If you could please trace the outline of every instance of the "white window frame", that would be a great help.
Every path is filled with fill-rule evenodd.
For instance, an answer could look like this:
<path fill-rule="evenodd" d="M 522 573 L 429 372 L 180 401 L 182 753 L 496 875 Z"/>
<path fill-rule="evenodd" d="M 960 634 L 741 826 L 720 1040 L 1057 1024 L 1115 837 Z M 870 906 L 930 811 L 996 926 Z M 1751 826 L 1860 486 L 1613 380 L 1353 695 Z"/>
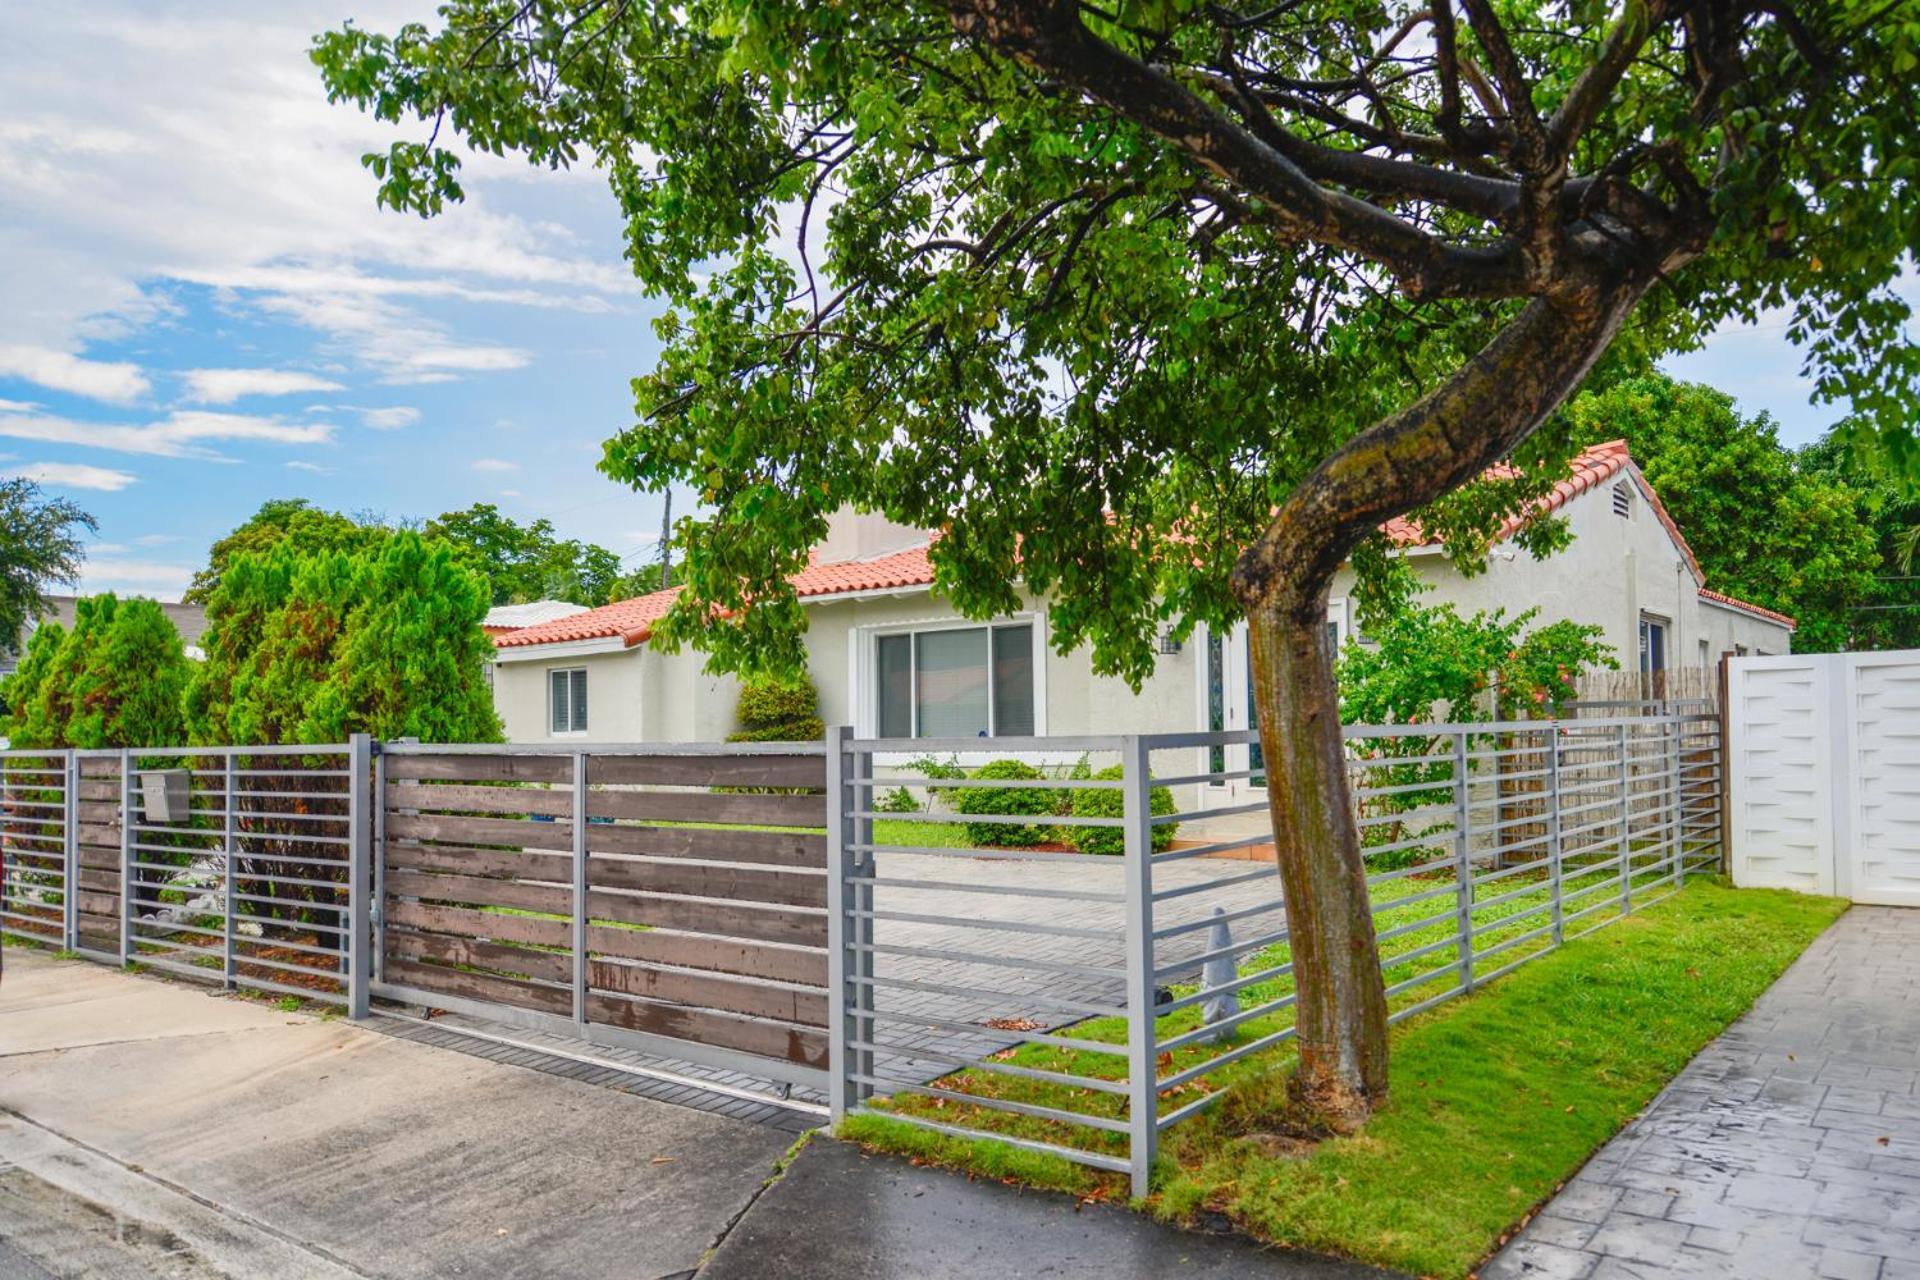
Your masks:
<path fill-rule="evenodd" d="M 1636 632 L 1637 664 L 1636 669 L 1644 674 L 1655 671 L 1672 669 L 1673 664 L 1671 648 L 1673 637 L 1673 623 L 1671 619 L 1651 612 L 1641 611 Z M 1651 664 L 1650 643 L 1652 627 L 1661 631 L 1660 648 L 1663 665 L 1656 667 Z"/>
<path fill-rule="evenodd" d="M 853 689 L 856 732 L 863 737 L 878 737 L 878 715 L 877 648 L 880 637 L 932 632 L 1028 625 L 1031 629 L 1033 673 L 1034 737 L 1047 735 L 1045 611 L 1038 610 L 1004 615 L 983 621 L 945 616 L 855 627 L 852 649 L 853 669 L 850 674 Z M 991 693 L 988 700 L 990 722 L 994 715 Z M 980 741 L 988 744 L 996 739 L 991 734 Z M 990 671 L 992 648 L 990 639 L 988 652 Z"/>
<path fill-rule="evenodd" d="M 571 702 L 571 676 L 578 672 L 582 678 L 582 689 L 590 699 L 591 682 L 588 669 L 585 665 L 548 667 L 543 672 L 546 694 L 546 725 L 549 738 L 583 738 L 587 736 L 592 722 L 592 715 L 587 716 L 588 727 L 557 730 L 553 728 L 555 707 L 552 691 L 555 677 L 564 674 L 569 676 L 569 727 L 573 721 Z"/>

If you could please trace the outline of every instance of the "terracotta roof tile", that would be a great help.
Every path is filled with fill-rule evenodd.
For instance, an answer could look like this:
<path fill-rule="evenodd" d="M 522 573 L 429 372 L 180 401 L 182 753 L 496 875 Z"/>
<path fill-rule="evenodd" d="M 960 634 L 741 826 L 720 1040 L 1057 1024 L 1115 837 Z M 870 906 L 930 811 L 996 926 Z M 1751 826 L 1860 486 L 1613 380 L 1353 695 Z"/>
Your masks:
<path fill-rule="evenodd" d="M 678 587 L 626 600 L 519 629 L 494 638 L 495 647 L 514 647 L 572 642 L 620 637 L 628 647 L 648 639 L 654 622 L 664 615 L 678 594 Z"/>
<path fill-rule="evenodd" d="M 1701 586 L 1698 593 L 1702 599 L 1730 608 L 1746 612 L 1764 619 L 1780 623 L 1790 628 L 1797 628 L 1797 620 L 1790 616 Z"/>

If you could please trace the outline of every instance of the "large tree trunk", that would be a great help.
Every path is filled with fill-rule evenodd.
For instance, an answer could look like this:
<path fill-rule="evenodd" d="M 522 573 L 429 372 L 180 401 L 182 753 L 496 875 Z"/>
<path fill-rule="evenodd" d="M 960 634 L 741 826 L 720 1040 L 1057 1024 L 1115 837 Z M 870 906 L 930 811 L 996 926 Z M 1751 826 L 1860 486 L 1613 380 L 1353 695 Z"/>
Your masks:
<path fill-rule="evenodd" d="M 1346 1132 L 1360 1125 L 1388 1093 L 1387 1011 L 1357 827 L 1352 810 L 1325 611 L 1333 576 L 1360 540 L 1386 520 L 1431 501 L 1474 477 L 1512 450 L 1579 384 L 1638 297 L 1640 287 L 1623 286 L 1609 292 L 1533 302 L 1444 386 L 1350 441 L 1303 481 L 1234 568 L 1234 587 L 1249 620 L 1256 706 L 1294 965 L 1299 1066 L 1291 1087 L 1304 1119 Z"/>

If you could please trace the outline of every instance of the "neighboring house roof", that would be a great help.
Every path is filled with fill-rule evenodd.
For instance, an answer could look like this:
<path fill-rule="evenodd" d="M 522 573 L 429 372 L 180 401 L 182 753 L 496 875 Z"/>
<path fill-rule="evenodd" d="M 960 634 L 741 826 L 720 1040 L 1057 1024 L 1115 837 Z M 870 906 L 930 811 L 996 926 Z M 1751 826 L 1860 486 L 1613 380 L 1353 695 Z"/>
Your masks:
<path fill-rule="evenodd" d="M 1700 598 L 1709 603 L 1746 613 L 1793 628 L 1797 628 L 1797 621 L 1791 616 L 1702 587 L 1698 590 Z"/>
<path fill-rule="evenodd" d="M 160 601 L 159 606 L 175 627 L 184 645 L 190 648 L 197 647 L 208 626 L 205 610 L 198 604 Z M 51 609 L 38 621 L 43 622 L 57 622 L 70 630 L 74 621 L 78 595 L 56 595 L 47 597 Z M 28 629 L 29 636 L 36 623 L 30 623 Z"/>
<path fill-rule="evenodd" d="M 1705 576 L 1680 530 L 1630 456 L 1626 440 L 1616 439 L 1587 448 L 1570 462 L 1571 474 L 1537 502 L 1533 510 L 1510 517 L 1494 540 L 1509 538 L 1530 520 L 1559 509 L 1624 472 L 1633 481 L 1691 569 L 1697 585 Z M 926 544 L 865 560 L 813 563 L 790 579 L 800 598 L 819 598 L 930 587 L 935 579 L 928 554 L 931 538 Z M 513 647 L 620 638 L 628 648 L 649 638 L 653 623 L 669 609 L 678 593 L 677 587 L 496 637 L 496 646 Z M 1415 521 L 1400 516 L 1381 526 L 1391 541 L 1403 547 L 1434 546 L 1439 540 L 1428 538 Z M 1791 617 L 1699 586 L 1701 599 L 1792 627 L 1796 625 Z M 1489 469 L 1489 476 L 1508 477 L 1516 474 L 1509 465 Z"/>
<path fill-rule="evenodd" d="M 483 620 L 483 627 L 489 634 L 517 630 L 590 611 L 589 607 L 568 601 L 556 600 L 541 600 L 528 603 L 496 606 L 489 610 Z"/>

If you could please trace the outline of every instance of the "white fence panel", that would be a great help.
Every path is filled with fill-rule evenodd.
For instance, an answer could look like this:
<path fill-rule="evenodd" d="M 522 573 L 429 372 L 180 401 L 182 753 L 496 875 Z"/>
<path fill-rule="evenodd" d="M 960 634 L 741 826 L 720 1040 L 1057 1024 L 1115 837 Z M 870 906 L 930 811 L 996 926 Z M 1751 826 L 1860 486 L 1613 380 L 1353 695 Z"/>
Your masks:
<path fill-rule="evenodd" d="M 1824 894 L 1834 893 L 1833 758 L 1829 710 L 1835 698 L 1830 688 L 1831 668 L 1822 655 L 1737 659 L 1730 665 L 1728 695 L 1728 766 L 1732 874 L 1737 884 Z"/>
<path fill-rule="evenodd" d="M 1851 741 L 1845 764 L 1846 818 L 1851 848 L 1851 895 L 1857 902 L 1920 907 L 1920 652 L 1852 655 L 1847 663 L 1845 708 L 1852 721 Z"/>
<path fill-rule="evenodd" d="M 1729 666 L 1728 727 L 1730 863 L 1736 884 L 1832 894 L 1869 904 L 1920 906 L 1920 651 L 1736 659 Z"/>

